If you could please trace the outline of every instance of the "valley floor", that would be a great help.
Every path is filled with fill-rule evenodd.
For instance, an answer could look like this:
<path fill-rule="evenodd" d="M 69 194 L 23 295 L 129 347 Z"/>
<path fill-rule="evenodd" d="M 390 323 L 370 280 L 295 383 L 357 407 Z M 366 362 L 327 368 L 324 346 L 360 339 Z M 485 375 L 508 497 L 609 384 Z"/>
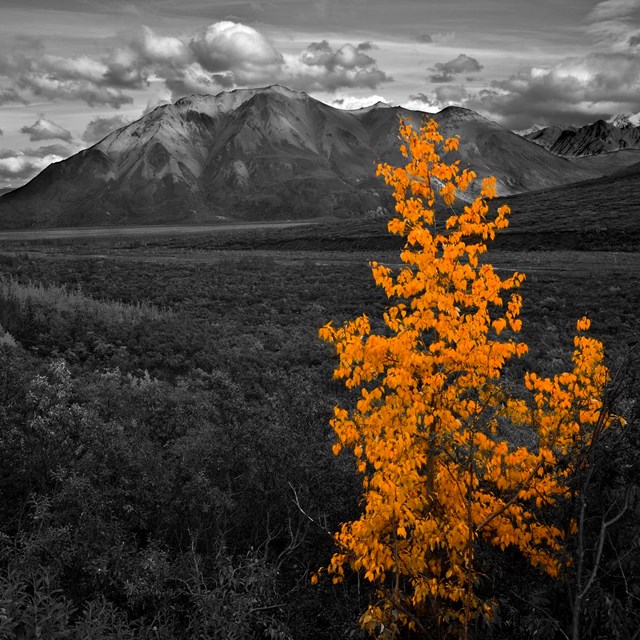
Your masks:
<path fill-rule="evenodd" d="M 0 517 L 0 595 L 39 588 L 50 612 L 74 605 L 74 613 L 51 623 L 64 639 L 90 638 L 82 624 L 103 624 L 105 638 L 120 623 L 125 640 L 207 637 L 273 637 L 324 640 L 350 636 L 369 594 L 353 577 L 340 590 L 327 583 L 312 587 L 308 573 L 326 565 L 333 548 L 330 532 L 356 512 L 360 485 L 350 459 L 330 453 L 334 436 L 328 424 L 333 405 L 351 397 L 331 376 L 336 356 L 318 337 L 318 328 L 332 320 L 336 326 L 365 312 L 378 329 L 387 300 L 373 282 L 368 262 L 373 259 L 396 268 L 400 253 L 379 232 L 384 222 L 369 221 L 370 233 L 359 223 L 223 228 L 156 235 L 137 232 L 132 236 L 0 236 L 0 396 L 2 493 Z M 640 252 L 490 250 L 486 257 L 498 270 L 524 272 L 523 336 L 531 350 L 509 370 L 510 380 L 519 385 L 526 370 L 550 374 L 565 370 L 571 358 L 576 320 L 586 313 L 592 320 L 591 334 L 605 342 L 608 361 L 614 369 L 640 339 Z M 497 566 L 502 619 L 477 638 L 552 637 L 570 624 L 564 586 L 516 564 L 512 557 Z M 590 608 L 597 631 L 621 638 L 637 621 L 619 586 L 630 580 L 639 585 L 638 563 Z M 620 525 L 613 549 L 623 548 L 626 534 L 637 540 L 638 524 L 631 514 Z M 548 628 L 530 620 L 530 602 L 537 598 L 549 621 Z M 13 596 L 15 620 L 28 620 L 28 598 Z M 601 626 L 611 617 L 609 605 L 613 598 L 620 612 L 615 629 Z M 33 576 L 42 575 L 42 587 L 32 587 Z"/>

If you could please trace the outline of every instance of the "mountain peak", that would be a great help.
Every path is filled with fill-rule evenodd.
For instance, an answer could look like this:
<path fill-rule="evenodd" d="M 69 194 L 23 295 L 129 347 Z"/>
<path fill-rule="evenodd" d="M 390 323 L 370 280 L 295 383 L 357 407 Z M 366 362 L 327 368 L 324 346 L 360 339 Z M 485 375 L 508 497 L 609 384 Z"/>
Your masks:
<path fill-rule="evenodd" d="M 620 114 L 612 115 L 606 122 L 618 128 L 636 127 L 640 126 L 640 113 L 633 114 L 631 113 Z"/>
<path fill-rule="evenodd" d="M 460 121 L 487 120 L 478 113 L 470 109 L 458 106 L 452 105 L 446 107 L 439 112 L 439 114 Z"/>

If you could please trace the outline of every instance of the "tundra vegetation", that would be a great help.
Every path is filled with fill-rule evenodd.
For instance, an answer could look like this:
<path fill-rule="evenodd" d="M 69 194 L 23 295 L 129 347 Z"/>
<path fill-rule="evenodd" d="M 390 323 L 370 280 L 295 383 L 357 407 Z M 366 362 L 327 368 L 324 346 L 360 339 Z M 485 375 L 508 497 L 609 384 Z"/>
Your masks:
<path fill-rule="evenodd" d="M 503 278 L 481 252 L 507 215 L 486 219 L 491 182 L 475 204 L 449 212 L 449 228 L 413 202 L 424 195 L 429 210 L 429 182 L 419 167 L 383 170 L 396 189 L 400 211 L 392 223 L 404 261 L 396 277 L 381 263 L 398 261 L 397 250 L 378 256 L 372 284 L 367 264 L 355 254 L 311 250 L 309 231 L 287 251 L 208 251 L 206 239 L 188 238 L 124 247 L 76 244 L 39 246 L 40 253 L 5 253 L 0 267 L 0 637 L 81 639 L 304 638 L 390 637 L 549 638 L 633 638 L 640 626 L 640 569 L 638 487 L 640 472 L 635 351 L 640 284 L 633 256 L 595 266 L 585 258 L 579 271 L 553 270 L 556 253 L 521 256 L 546 268 Z M 472 176 L 436 159 L 437 130 L 428 127 L 420 133 L 404 129 L 408 154 L 435 162 L 447 202 Z M 330 317 L 337 323 L 322 334 L 339 349 L 338 381 L 332 379 L 333 350 L 315 335 Z"/>

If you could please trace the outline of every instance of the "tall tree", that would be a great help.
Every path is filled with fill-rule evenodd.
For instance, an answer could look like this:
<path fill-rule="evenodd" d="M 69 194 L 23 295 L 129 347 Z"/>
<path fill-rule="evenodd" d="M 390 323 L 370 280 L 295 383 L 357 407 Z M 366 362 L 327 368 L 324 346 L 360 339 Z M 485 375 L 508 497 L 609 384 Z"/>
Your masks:
<path fill-rule="evenodd" d="M 608 376 L 601 343 L 585 335 L 590 323 L 585 317 L 578 322 L 572 370 L 549 379 L 531 372 L 523 380 L 529 393 L 517 398 L 502 374 L 506 363 L 527 353 L 527 345 L 519 341 L 521 297 L 516 291 L 526 276 L 517 272 L 503 280 L 483 257 L 496 232 L 508 226 L 509 207 L 502 206 L 490 217 L 488 202 L 496 196 L 496 178 L 485 178 L 474 201 L 454 209 L 455 195 L 468 190 L 476 177 L 473 172 L 442 160 L 440 154 L 457 150 L 458 138 L 443 139 L 433 119 L 417 130 L 401 122 L 402 153 L 408 163 L 402 167 L 378 165 L 378 172 L 394 190 L 397 215 L 389 221 L 387 230 L 406 239 L 400 256 L 404 266 L 395 276 L 384 264 L 371 263 L 373 278 L 390 299 L 381 329 L 375 332 L 365 314 L 337 328 L 327 323 L 319 335 L 335 347 L 339 360 L 333 376 L 359 392 L 355 408 L 336 407 L 331 423 L 337 437 L 333 453 L 349 448 L 362 475 L 363 511 L 359 519 L 344 523 L 335 535 L 338 550 L 327 569 L 336 583 L 343 579 L 347 565 L 374 584 L 377 596 L 360 618 L 361 626 L 376 637 L 393 638 L 406 628 L 423 634 L 456 630 L 466 639 L 472 619 L 478 615 L 491 616 L 494 604 L 477 596 L 478 551 L 482 543 L 517 550 L 534 566 L 557 577 L 563 562 L 564 531 L 540 516 L 568 492 L 568 465 L 560 463 L 590 430 L 606 427 L 611 419 L 602 415 L 603 392 Z"/>

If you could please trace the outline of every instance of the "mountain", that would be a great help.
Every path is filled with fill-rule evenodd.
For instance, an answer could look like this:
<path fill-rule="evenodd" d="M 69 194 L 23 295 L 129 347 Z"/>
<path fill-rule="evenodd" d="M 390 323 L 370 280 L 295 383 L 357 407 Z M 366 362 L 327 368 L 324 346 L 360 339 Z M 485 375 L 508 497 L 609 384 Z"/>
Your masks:
<path fill-rule="evenodd" d="M 30 182 L 0 198 L 0 227 L 7 228 L 208 222 L 224 219 L 244 220 L 369 215 L 391 207 L 389 193 L 374 171 L 379 160 L 397 164 L 403 161 L 398 148 L 398 117 L 419 125 L 427 114 L 382 104 L 351 111 L 333 108 L 306 95 L 277 85 L 259 89 L 242 89 L 211 96 L 190 96 L 159 107 L 136 122 L 115 131 L 95 145 L 63 161 L 50 165 Z M 444 135 L 461 135 L 460 153 L 449 152 L 447 160 L 460 159 L 462 167 L 470 166 L 482 177 L 496 174 L 499 193 L 505 195 L 588 179 L 602 172 L 578 166 L 539 147 L 468 109 L 449 107 L 434 115 Z"/>
<path fill-rule="evenodd" d="M 619 128 L 624 128 L 632 126 L 636 127 L 640 126 L 640 112 L 635 114 L 618 114 L 611 117 L 605 121 Z"/>
<path fill-rule="evenodd" d="M 640 126 L 634 125 L 635 116 L 618 116 L 609 121 L 599 120 L 579 128 L 572 127 L 564 129 L 556 126 L 548 127 L 538 131 L 527 134 L 525 138 L 547 149 L 557 155 L 565 157 L 579 157 L 595 155 L 627 149 L 640 149 Z"/>
<path fill-rule="evenodd" d="M 552 148 L 555 143 L 565 130 L 560 126 L 552 126 L 541 128 L 524 134 L 523 137 L 549 150 Z M 576 129 L 572 128 L 568 129 L 572 131 Z"/>

